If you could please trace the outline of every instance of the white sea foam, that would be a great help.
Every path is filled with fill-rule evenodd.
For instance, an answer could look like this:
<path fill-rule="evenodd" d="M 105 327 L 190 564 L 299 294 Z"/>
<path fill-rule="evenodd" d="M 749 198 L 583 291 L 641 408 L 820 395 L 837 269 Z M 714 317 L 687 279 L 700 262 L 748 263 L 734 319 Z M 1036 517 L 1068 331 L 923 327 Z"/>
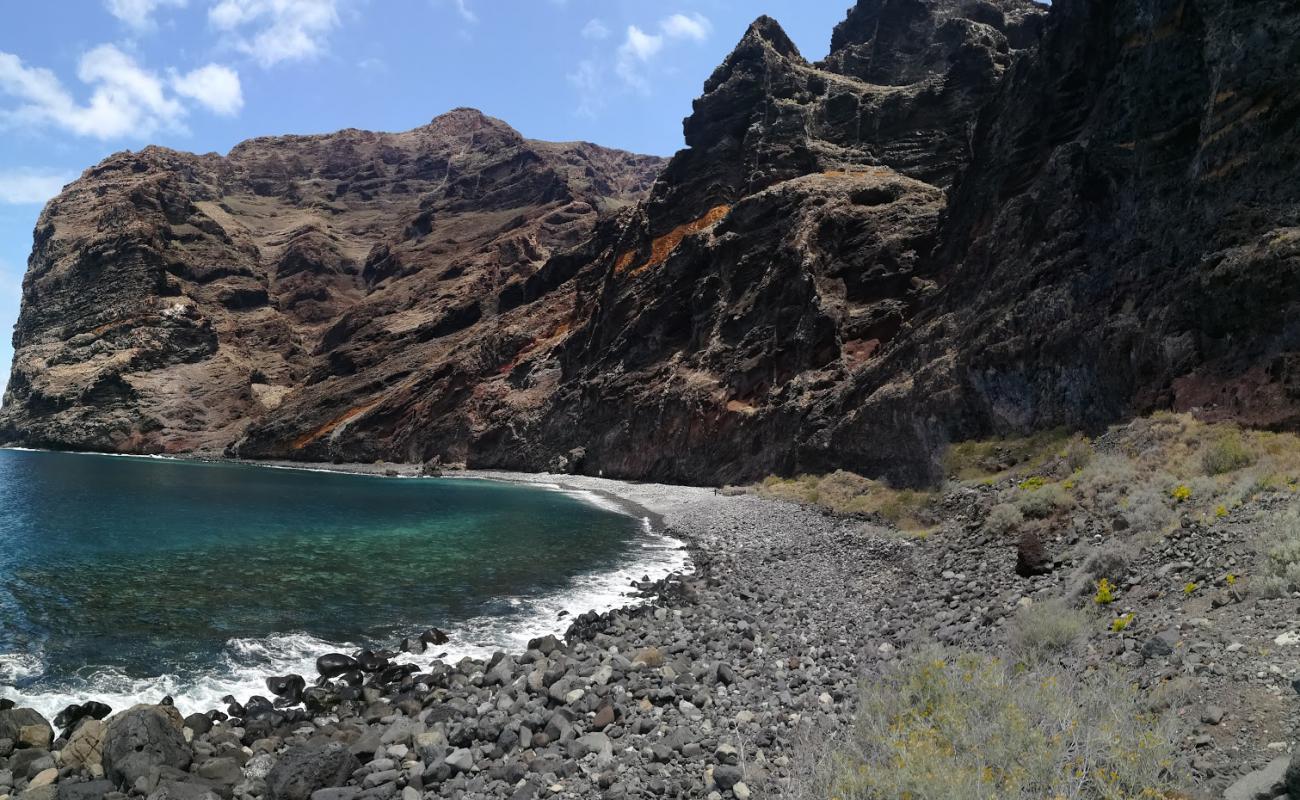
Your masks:
<path fill-rule="evenodd" d="M 0 695 L 34 708 L 51 719 L 65 706 L 94 699 L 120 710 L 141 702 L 153 703 L 170 694 L 183 714 L 224 707 L 221 698 L 229 694 L 243 700 L 254 694 L 267 695 L 265 677 L 295 672 L 313 680 L 315 657 L 330 652 L 353 652 L 361 646 L 355 642 L 331 642 L 301 632 L 252 639 L 231 639 L 224 644 L 222 662 L 195 678 L 167 674 L 144 678 L 131 677 L 109 668 L 55 682 L 53 686 L 32 692 L 13 688 L 43 673 L 41 653 L 0 654 Z M 423 666 L 440 654 L 450 662 L 466 656 L 483 657 L 495 651 L 521 652 L 530 639 L 548 633 L 563 633 L 573 617 L 591 610 L 602 612 L 633 603 L 631 583 L 646 575 L 655 580 L 686 568 L 689 560 L 681 542 L 654 530 L 649 518 L 642 517 L 644 535 L 636 560 L 617 570 L 574 576 L 566 589 L 549 595 L 500 598 L 512 609 L 508 616 L 485 615 L 461 622 L 448 632 L 453 641 L 424 655 L 406 658 Z M 595 494 L 583 492 L 583 499 L 623 513 L 627 510 Z M 410 635 L 418 633 L 422 626 L 412 623 Z M 379 642 L 379 646 L 394 646 L 396 642 Z"/>

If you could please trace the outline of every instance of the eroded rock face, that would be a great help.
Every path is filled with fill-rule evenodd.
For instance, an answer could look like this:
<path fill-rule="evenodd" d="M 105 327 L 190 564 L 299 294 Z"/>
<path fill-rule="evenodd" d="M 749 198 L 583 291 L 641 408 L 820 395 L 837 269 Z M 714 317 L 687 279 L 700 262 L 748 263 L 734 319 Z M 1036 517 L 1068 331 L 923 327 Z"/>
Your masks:
<path fill-rule="evenodd" d="M 499 379 L 491 352 L 509 359 L 564 316 L 565 298 L 533 305 L 505 320 L 510 304 L 497 296 L 524 287 L 547 294 L 562 282 L 541 272 L 550 254 L 582 243 L 600 217 L 636 200 L 652 181 L 661 161 L 581 143 L 556 144 L 526 140 L 502 122 L 462 108 L 405 134 L 382 134 L 351 130 L 329 135 L 257 139 L 239 145 L 227 156 L 197 156 L 155 148 L 115 155 L 83 175 L 45 209 L 38 226 L 15 337 L 16 356 L 1 425 L 4 438 L 38 446 L 130 452 L 221 453 L 257 422 L 266 432 L 247 443 L 248 455 L 328 458 L 328 437 L 365 413 L 380 416 L 385 398 L 417 396 L 423 403 L 449 374 L 469 388 Z M 419 441 L 353 443 L 349 452 L 408 446 L 403 457 L 464 457 L 467 397 L 440 406 L 442 428 L 457 436 L 432 447 L 435 430 Z"/>
<path fill-rule="evenodd" d="M 949 439 L 1058 425 L 1088 426 L 1171 405 L 1273 426 L 1295 426 L 1300 402 L 1295 323 L 1300 259 L 1300 70 L 1300 10 L 1281 2 L 1060 0 L 1048 8 L 1026 0 L 860 0 L 834 32 L 828 59 L 809 64 L 772 19 L 759 18 L 708 81 L 684 127 L 688 147 L 667 163 L 583 145 L 533 143 L 474 112 L 456 111 L 415 132 L 254 140 L 223 158 L 152 150 L 110 158 L 50 204 L 37 231 L 4 421 L 3 437 L 28 444 L 132 451 L 223 452 L 251 457 L 424 460 L 710 483 L 840 467 L 915 483 L 937 477 L 932 455 Z"/>

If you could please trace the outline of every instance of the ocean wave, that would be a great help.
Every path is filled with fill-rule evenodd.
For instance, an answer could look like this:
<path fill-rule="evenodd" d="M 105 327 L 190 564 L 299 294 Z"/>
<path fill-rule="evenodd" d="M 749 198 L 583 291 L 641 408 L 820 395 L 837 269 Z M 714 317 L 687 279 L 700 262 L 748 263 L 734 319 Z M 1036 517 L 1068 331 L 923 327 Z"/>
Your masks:
<path fill-rule="evenodd" d="M 0 654 L 0 696 L 34 708 L 51 719 L 66 705 L 99 699 L 118 711 L 138 703 L 155 703 L 168 694 L 183 714 L 225 707 L 220 698 L 231 694 L 244 701 L 253 694 L 267 695 L 265 677 L 295 672 L 313 681 L 317 656 L 330 652 L 355 652 L 363 643 L 329 641 L 304 633 L 286 633 L 266 637 L 229 639 L 223 647 L 220 662 L 194 675 L 164 674 L 151 677 L 131 677 L 115 669 L 93 669 L 72 677 L 46 679 L 41 653 Z M 688 568 L 689 558 L 681 542 L 655 530 L 649 518 L 642 517 L 644 534 L 635 560 L 617 569 L 574 576 L 564 590 L 536 596 L 500 597 L 504 613 L 470 618 L 448 628 L 452 641 L 423 655 L 403 658 L 424 666 L 438 656 L 451 663 L 466 656 L 482 658 L 496 651 L 521 652 L 530 639 L 549 633 L 563 633 L 573 617 L 591 610 L 603 612 L 635 602 L 631 583 L 648 576 L 653 581 Z M 369 646 L 393 647 L 397 642 L 377 642 Z M 413 623 L 409 635 L 417 635 L 421 628 Z"/>

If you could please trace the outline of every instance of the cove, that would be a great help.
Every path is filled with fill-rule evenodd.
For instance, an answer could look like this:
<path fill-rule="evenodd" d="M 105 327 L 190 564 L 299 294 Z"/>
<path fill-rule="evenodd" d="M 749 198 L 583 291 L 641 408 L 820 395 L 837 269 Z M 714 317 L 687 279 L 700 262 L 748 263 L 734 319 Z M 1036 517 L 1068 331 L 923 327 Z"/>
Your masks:
<path fill-rule="evenodd" d="M 629 580 L 682 568 L 680 544 L 651 530 L 648 521 L 563 491 L 474 479 L 400 479 L 158 459 L 0 450 L 0 693 L 50 712 L 68 702 L 99 698 L 115 706 L 171 693 L 186 711 L 217 706 L 222 694 L 265 693 L 261 678 L 274 672 L 298 671 L 312 677 L 311 659 L 327 650 L 394 645 L 398 639 L 435 625 L 452 634 L 452 643 L 414 661 L 521 648 L 529 637 L 568 626 L 559 615 L 624 604 Z"/>

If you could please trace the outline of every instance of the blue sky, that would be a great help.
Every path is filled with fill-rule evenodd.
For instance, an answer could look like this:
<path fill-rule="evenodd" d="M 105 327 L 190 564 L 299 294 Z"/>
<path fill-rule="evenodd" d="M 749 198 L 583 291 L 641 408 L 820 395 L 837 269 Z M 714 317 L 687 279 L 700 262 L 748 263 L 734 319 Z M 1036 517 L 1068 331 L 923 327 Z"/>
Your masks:
<path fill-rule="evenodd" d="M 0 31 L 0 382 L 7 381 L 10 341 L 32 231 L 42 205 L 64 183 L 112 152 L 157 144 L 198 152 L 223 152 L 250 136 L 331 131 L 347 127 L 393 131 L 410 129 L 456 106 L 475 106 L 535 138 L 586 141 L 666 156 L 682 146 L 681 122 L 704 81 L 759 13 L 776 17 L 810 60 L 825 56 L 833 25 L 842 19 L 850 0 L 258 0 L 70 0 L 54 3 L 1 0 L 4 21 Z"/>

